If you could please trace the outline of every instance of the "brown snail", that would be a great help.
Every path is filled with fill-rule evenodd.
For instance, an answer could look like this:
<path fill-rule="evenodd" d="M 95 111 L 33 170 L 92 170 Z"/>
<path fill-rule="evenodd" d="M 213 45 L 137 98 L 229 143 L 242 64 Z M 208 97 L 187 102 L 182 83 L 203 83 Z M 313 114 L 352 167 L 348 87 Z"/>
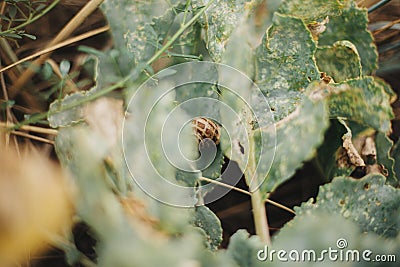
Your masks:
<path fill-rule="evenodd" d="M 208 138 L 212 140 L 217 145 L 219 144 L 220 140 L 220 126 L 212 120 L 204 117 L 196 117 L 192 122 L 192 126 L 194 130 L 194 132 L 199 143 Z"/>

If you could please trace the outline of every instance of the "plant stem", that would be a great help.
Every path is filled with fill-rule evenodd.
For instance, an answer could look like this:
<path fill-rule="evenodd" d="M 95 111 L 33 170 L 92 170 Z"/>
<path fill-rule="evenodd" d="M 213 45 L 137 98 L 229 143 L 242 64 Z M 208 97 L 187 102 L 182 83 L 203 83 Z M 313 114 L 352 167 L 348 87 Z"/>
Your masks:
<path fill-rule="evenodd" d="M 256 233 L 259 237 L 262 242 L 269 246 L 271 245 L 269 230 L 265 205 L 260 189 L 259 183 L 256 175 L 256 171 L 257 167 L 255 155 L 255 149 L 254 136 L 250 136 L 249 145 L 249 160 L 247 168 L 245 172 L 246 181 L 248 185 L 251 196 L 252 210 Z"/>
<path fill-rule="evenodd" d="M 0 32 L 0 35 L 3 34 L 12 32 L 24 27 L 34 22 L 39 19 L 46 14 L 60 2 L 60 0 L 56 0 L 53 2 L 45 9 L 36 16 L 29 20 L 23 23 L 22 23 L 15 27 L 9 29 L 5 31 Z"/>
<path fill-rule="evenodd" d="M 200 177 L 199 180 L 215 184 L 223 187 L 228 188 L 247 195 L 251 197 L 252 193 L 237 187 L 212 179 L 205 177 Z M 294 215 L 296 215 L 296 213 L 291 209 L 279 203 L 274 201 L 267 198 L 265 201 L 265 202 L 275 206 L 289 212 L 290 213 Z"/>
<path fill-rule="evenodd" d="M 183 19 L 182 22 L 182 24 L 183 26 L 186 21 L 188 12 L 189 6 L 191 2 L 191 0 L 187 0 L 186 2 L 186 6 Z"/>
<path fill-rule="evenodd" d="M 261 193 L 259 189 L 254 190 L 256 191 L 252 191 L 251 199 L 253 216 L 255 227 L 256 234 L 260 237 L 261 241 L 269 246 L 271 245 L 271 243 L 268 224 L 266 211 L 264 201 L 263 201 Z"/>
<path fill-rule="evenodd" d="M 127 81 L 131 78 L 131 75 L 125 76 L 122 80 L 115 84 L 89 95 L 82 99 L 77 100 L 72 103 L 68 105 L 65 105 L 56 110 L 52 111 L 48 111 L 44 113 L 37 114 L 32 116 L 28 119 L 14 125 L 13 127 L 9 128 L 9 130 L 14 130 L 18 129 L 23 126 L 32 123 L 34 123 L 47 117 L 66 110 L 72 109 L 89 102 L 107 94 L 115 90 L 124 86 Z"/>

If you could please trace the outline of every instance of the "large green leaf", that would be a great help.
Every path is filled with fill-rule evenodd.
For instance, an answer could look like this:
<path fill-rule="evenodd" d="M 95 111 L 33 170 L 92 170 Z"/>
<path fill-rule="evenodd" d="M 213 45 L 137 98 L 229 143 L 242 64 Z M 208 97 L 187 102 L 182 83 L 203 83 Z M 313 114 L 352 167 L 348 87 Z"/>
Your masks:
<path fill-rule="evenodd" d="M 357 50 L 353 44 L 348 41 L 338 41 L 333 44 L 333 46 L 323 46 L 318 48 L 315 55 L 317 63 L 319 70 L 325 73 L 333 78 L 335 82 L 341 82 L 353 78 L 357 78 L 361 76 L 362 72 L 360 58 L 358 54 Z"/>
<path fill-rule="evenodd" d="M 145 1 L 127 1 L 107 0 L 102 4 L 101 8 L 107 17 L 109 23 L 113 34 L 115 47 L 122 53 L 122 58 L 127 64 L 129 61 L 140 62 L 145 61 L 153 55 L 155 50 L 159 47 L 166 35 L 177 13 L 177 10 L 183 10 L 173 8 L 178 4 L 185 1 L 174 0 L 170 1 L 157 0 Z"/>
<path fill-rule="evenodd" d="M 221 223 L 217 216 L 206 206 L 199 206 L 195 208 L 194 225 L 204 230 L 206 234 L 206 243 L 208 247 L 212 250 L 217 250 L 222 240 L 222 232 Z"/>
<path fill-rule="evenodd" d="M 124 218 L 122 209 L 118 201 L 112 191 L 113 187 L 112 183 L 108 183 L 108 179 L 106 169 L 104 165 L 104 159 L 111 154 L 109 142 L 105 142 L 100 136 L 85 125 L 78 125 L 73 127 L 67 127 L 60 130 L 56 140 L 55 148 L 59 159 L 63 167 L 72 174 L 78 189 L 76 202 L 78 215 L 86 222 L 90 224 L 95 231 L 104 238 L 108 238 L 110 234 L 120 228 L 127 227 L 127 220 Z M 100 216 L 103 220 L 97 220 Z"/>
<path fill-rule="evenodd" d="M 301 19 L 286 15 L 275 13 L 273 20 L 273 24 L 267 31 L 262 43 L 257 49 L 256 55 L 257 59 L 256 64 L 256 81 L 258 85 L 268 99 L 276 120 L 280 120 L 292 112 L 299 104 L 304 90 L 311 81 L 318 80 L 320 75 L 315 63 L 314 56 L 316 49 L 316 45 L 307 27 Z"/>
<path fill-rule="evenodd" d="M 400 181 L 400 146 L 400 141 L 397 141 L 391 152 L 391 156 L 394 160 L 394 173 L 395 171 L 397 181 Z"/>
<path fill-rule="evenodd" d="M 84 120 L 84 112 L 85 108 L 89 102 L 106 94 L 110 95 L 111 93 L 106 91 L 122 81 L 124 77 L 129 74 L 130 78 L 129 82 L 139 83 L 143 79 L 142 68 L 135 68 L 132 63 L 124 66 L 120 60 L 125 56 L 121 56 L 117 50 L 112 50 L 105 52 L 103 52 L 90 49 L 86 52 L 92 53 L 95 61 L 94 78 L 96 84 L 88 91 L 83 91 L 64 96 L 64 99 L 58 99 L 51 103 L 49 108 L 48 119 L 50 126 L 54 128 L 72 125 L 73 124 Z M 135 85 L 130 87 L 136 89 Z"/>
<path fill-rule="evenodd" d="M 236 112 L 237 117 L 233 117 L 231 113 L 222 113 L 222 122 L 229 131 L 221 136 L 221 147 L 225 154 L 232 160 L 236 161 L 241 169 L 246 175 L 246 182 L 250 185 L 252 181 L 256 184 L 260 184 L 268 170 L 272 161 L 275 142 L 275 136 L 273 132 L 269 139 L 261 139 L 260 134 L 255 132 L 259 125 L 272 125 L 274 122 L 267 100 L 258 88 L 251 84 L 251 79 L 254 75 L 254 50 L 252 46 L 251 36 L 255 34 L 253 22 L 247 18 L 242 18 L 238 26 L 232 34 L 222 59 L 222 63 L 226 64 L 241 72 L 241 74 L 234 74 L 229 70 L 222 67 L 219 71 L 220 80 L 228 81 L 228 88 L 222 88 L 220 98 L 225 103 Z M 229 85 L 233 88 L 241 88 L 235 92 L 229 91 Z M 262 150 L 264 153 L 262 161 L 260 155 L 256 156 Z M 256 162 L 249 162 L 253 156 Z M 261 150 L 256 151 L 256 147 Z M 265 151 L 269 151 L 267 156 Z"/>
<path fill-rule="evenodd" d="M 173 58 L 174 63 L 181 63 L 186 62 L 192 60 L 196 60 L 201 59 L 205 56 L 202 54 L 207 54 L 204 47 L 204 43 L 202 42 L 201 37 L 202 29 L 200 23 L 196 22 L 183 32 L 169 50 L 168 55 Z M 182 20 L 176 19 L 174 24 L 180 23 Z M 186 19 L 188 20 L 191 18 L 189 17 Z"/>
<path fill-rule="evenodd" d="M 290 15 L 304 19 L 307 23 L 310 22 L 315 21 L 318 19 L 324 18 L 327 16 L 335 16 L 340 15 L 342 5 L 336 0 L 331 1 L 319 0 L 287 0 L 283 2 L 283 3 L 277 12 Z"/>
<path fill-rule="evenodd" d="M 221 62 L 222 56 L 224 53 L 226 46 L 229 42 L 231 35 L 239 24 L 242 18 L 246 17 L 251 8 L 259 2 L 259 0 L 243 0 L 239 1 L 231 0 L 216 0 L 205 13 L 205 19 L 200 21 L 204 26 L 206 30 L 206 45 L 211 57 L 214 62 Z M 198 4 L 203 2 L 205 3 L 209 1 L 201 0 Z"/>
<path fill-rule="evenodd" d="M 387 180 L 387 184 L 388 183 L 396 187 L 399 183 L 399 181 L 396 175 L 394 168 L 395 164 L 394 160 L 391 156 L 390 153 L 393 146 L 393 142 L 390 140 L 386 134 L 379 132 L 376 135 L 375 139 L 377 154 L 377 163 L 380 164 L 384 171 L 383 171 L 386 176 Z"/>
<path fill-rule="evenodd" d="M 385 177 L 379 174 L 371 174 L 360 179 L 356 179 L 344 176 L 335 178 L 331 183 L 320 187 L 320 190 L 315 203 L 310 202 L 302 204 L 300 208 L 296 209 L 296 213 L 300 216 L 305 213 L 313 213 L 317 211 L 321 211 L 342 216 L 347 219 L 351 220 L 358 224 L 362 232 L 372 232 L 385 237 L 396 237 L 400 229 L 399 215 L 400 217 L 400 190 L 385 184 Z"/>
<path fill-rule="evenodd" d="M 341 16 L 331 17 L 326 30 L 319 37 L 319 45 L 332 45 L 338 41 L 347 40 L 354 44 L 356 47 L 361 59 L 362 69 L 364 75 L 369 75 L 377 69 L 377 64 L 378 56 L 374 42 L 371 34 L 367 29 L 368 21 L 367 10 L 365 9 L 358 8 L 353 1 L 349 1 L 350 3 L 344 8 Z"/>
<path fill-rule="evenodd" d="M 264 253 L 259 254 L 265 259 L 264 265 L 276 267 L 285 266 L 317 267 L 324 266 L 340 267 L 345 266 L 397 266 L 396 260 L 391 259 L 386 262 L 375 261 L 377 255 L 393 255 L 397 259 L 400 255 L 399 237 L 397 240 L 389 240 L 379 237 L 372 233 L 362 233 L 355 223 L 327 210 L 318 209 L 299 214 L 290 222 L 284 226 L 274 238 L 272 247 L 262 247 Z M 280 260 L 277 252 L 282 250 L 286 253 L 280 253 Z M 276 253 L 271 255 L 272 249 Z"/>
<path fill-rule="evenodd" d="M 64 126 L 67 126 L 71 124 L 77 123 L 83 120 L 84 114 L 84 110 L 83 112 L 82 106 L 77 106 L 73 105 L 78 101 L 85 100 L 86 94 L 82 92 L 78 92 L 65 96 L 61 101 L 57 100 L 50 104 L 49 108 L 50 114 L 48 117 L 48 120 L 51 127 L 56 128 Z M 72 108 L 68 108 L 68 106 L 75 106 Z M 62 109 L 66 109 L 65 110 L 58 112 Z"/>
<path fill-rule="evenodd" d="M 317 99 L 310 99 L 309 96 L 304 96 L 297 110 L 283 120 L 277 123 L 276 128 L 276 133 L 277 139 L 275 156 L 270 170 L 261 187 L 261 191 L 265 194 L 270 192 L 277 188 L 282 183 L 288 179 L 294 174 L 296 169 L 302 166 L 302 163 L 314 156 L 317 148 L 323 142 L 324 133 L 329 124 L 327 109 L 325 100 Z M 317 83 L 310 86 L 310 94 L 319 87 Z M 263 153 L 269 153 L 267 151 Z"/>
<path fill-rule="evenodd" d="M 381 132 L 388 132 L 390 129 L 390 121 L 393 117 L 393 112 L 390 103 L 390 95 L 386 94 L 386 89 L 382 86 L 380 81 L 376 82 L 373 77 L 363 77 L 365 78 L 354 79 L 333 85 L 332 90 L 333 92 L 329 98 L 329 109 L 331 117 L 345 117 L 349 120 L 355 121 L 361 124 L 367 125 Z"/>
<path fill-rule="evenodd" d="M 257 236 L 252 236 L 250 237 L 249 233 L 245 230 L 239 230 L 233 235 L 231 237 L 229 245 L 227 252 L 230 257 L 233 258 L 236 263 L 241 267 L 258 267 L 265 266 L 265 264 L 257 259 L 256 254 L 257 256 L 257 251 L 263 248 L 263 244 Z"/>

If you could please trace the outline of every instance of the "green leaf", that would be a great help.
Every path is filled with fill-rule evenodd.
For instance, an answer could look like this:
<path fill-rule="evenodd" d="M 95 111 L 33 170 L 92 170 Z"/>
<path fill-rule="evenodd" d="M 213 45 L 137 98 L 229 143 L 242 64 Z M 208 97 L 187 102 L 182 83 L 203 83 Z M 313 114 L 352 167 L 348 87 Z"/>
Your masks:
<path fill-rule="evenodd" d="M 384 90 L 386 94 L 388 94 L 390 98 L 390 103 L 392 103 L 397 99 L 397 95 L 395 91 L 391 88 L 390 84 L 389 84 L 382 79 L 376 76 L 374 76 L 374 81 L 383 87 Z"/>
<path fill-rule="evenodd" d="M 350 0 L 351 4 L 344 8 L 341 16 L 331 17 L 326 30 L 319 37 L 319 45 L 332 45 L 338 41 L 347 40 L 354 44 L 356 47 L 361 59 L 363 74 L 368 75 L 372 74 L 377 68 L 377 64 L 378 56 L 372 35 L 367 29 L 368 21 L 367 10 L 365 9 L 358 8 L 354 2 Z"/>
<path fill-rule="evenodd" d="M 261 191 L 265 194 L 273 191 L 281 184 L 292 176 L 297 168 L 301 167 L 302 163 L 312 158 L 315 154 L 317 148 L 323 141 L 325 131 L 329 124 L 326 101 L 311 99 L 307 96 L 304 96 L 297 110 L 283 120 L 277 123 L 276 128 L 276 133 L 277 141 L 275 154 L 271 168 L 264 182 L 261 186 Z M 318 84 L 312 84 L 308 90 L 311 92 L 318 88 Z M 263 153 L 269 153 L 267 151 Z"/>
<path fill-rule="evenodd" d="M 154 18 L 161 17 L 167 9 L 168 11 L 171 7 L 168 2 L 160 0 L 142 1 L 136 1 L 134 2 L 126 0 L 122 1 L 114 0 L 107 0 L 100 6 L 105 15 L 106 15 L 111 28 L 114 39 L 115 47 L 122 50 L 128 48 L 131 42 L 134 41 L 132 38 L 136 31 L 142 31 L 146 24 L 151 24 L 153 19 Z M 171 1 L 170 4 L 173 5 L 179 1 Z"/>
<path fill-rule="evenodd" d="M 385 184 L 385 177 L 379 174 L 371 174 L 357 180 L 349 177 L 342 176 L 333 179 L 332 183 L 321 186 L 315 204 L 310 202 L 302 204 L 302 206 L 295 210 L 298 216 L 309 213 L 313 213 L 317 211 L 323 211 L 332 214 L 339 215 L 356 223 L 360 228 L 362 232 L 373 232 L 384 237 L 395 237 L 399 234 L 400 224 L 399 220 L 400 210 L 400 190 Z"/>
<path fill-rule="evenodd" d="M 400 175 L 399 177 L 400 171 L 400 141 L 397 141 L 391 152 L 391 156 L 394 160 L 394 166 L 393 166 L 396 177 L 395 177 L 398 182 L 400 179 Z"/>
<path fill-rule="evenodd" d="M 219 219 L 208 207 L 204 206 L 197 206 L 195 209 L 194 221 L 193 222 L 195 226 L 199 227 L 205 231 L 207 240 L 206 239 L 207 247 L 213 250 L 217 250 L 219 246 L 222 241 L 222 232 L 221 223 Z"/>
<path fill-rule="evenodd" d="M 181 63 L 196 59 L 201 60 L 205 51 L 204 44 L 201 39 L 201 35 L 202 31 L 201 25 L 198 23 L 194 23 L 180 35 L 176 42 L 171 47 L 169 55 L 174 59 L 174 63 Z M 188 20 L 191 18 L 189 17 L 186 19 Z"/>
<path fill-rule="evenodd" d="M 69 172 L 74 180 L 78 190 L 76 198 L 76 206 L 78 215 L 95 230 L 96 233 L 107 239 L 112 237 L 115 232 L 127 227 L 127 222 L 124 217 L 122 209 L 119 203 L 107 182 L 103 159 L 104 160 L 110 152 L 107 144 L 96 132 L 84 125 L 78 125 L 73 127 L 68 127 L 60 129 L 56 139 L 55 148 L 63 168 Z M 101 216 L 102 220 L 98 220 Z"/>
<path fill-rule="evenodd" d="M 10 18 L 12 19 L 16 16 L 17 12 L 17 9 L 15 5 L 9 5 L 8 7 L 8 11 L 7 9 Z"/>
<path fill-rule="evenodd" d="M 111 50 L 106 52 L 96 51 L 92 51 L 96 54 L 93 57 L 95 61 L 95 77 L 94 77 L 96 85 L 92 87 L 89 91 L 73 93 L 74 94 L 66 95 L 62 100 L 56 100 L 50 104 L 48 116 L 49 125 L 54 128 L 71 125 L 84 120 L 83 117 L 85 106 L 94 98 L 93 95 L 97 95 L 99 97 L 103 94 L 102 92 L 120 81 L 124 78 L 124 74 L 130 74 L 130 83 L 134 81 L 138 83 L 144 78 L 143 73 L 140 77 L 141 71 L 141 67 L 135 68 L 132 65 L 120 67 L 122 57 L 117 50 Z M 130 88 L 126 93 L 127 95 L 138 87 L 131 85 Z"/>
<path fill-rule="evenodd" d="M 123 140 L 126 159 L 132 178 L 139 186 L 135 191 L 143 191 L 153 197 L 151 207 L 158 216 L 165 217 L 163 222 L 173 225 L 178 222 L 177 212 L 168 213 L 173 208 L 166 205 L 159 207 L 157 200 L 173 205 L 184 206 L 190 206 L 196 204 L 195 192 L 193 186 L 200 173 L 193 165 L 193 161 L 187 159 L 195 160 L 198 153 L 197 142 L 190 124 L 190 118 L 182 107 L 175 109 L 175 91 L 165 91 L 169 88 L 179 87 L 180 72 L 171 69 L 159 73 L 144 83 L 131 99 L 128 95 L 125 102 L 129 103 L 127 117 L 124 124 Z M 176 180 L 176 175 L 179 170 L 185 171 L 193 176 L 187 177 L 183 174 L 184 182 Z"/>
<path fill-rule="evenodd" d="M 157 50 L 158 50 L 162 47 L 164 39 L 175 18 L 176 12 L 174 9 L 168 8 L 166 12 L 163 16 L 154 18 L 151 22 L 143 24 L 139 24 L 136 30 L 131 33 L 127 33 L 126 39 L 128 51 L 133 54 L 135 59 L 135 63 L 145 62 L 153 56 Z"/>
<path fill-rule="evenodd" d="M 387 135 L 379 131 L 376 135 L 375 140 L 377 152 L 377 163 L 381 165 L 384 170 L 387 181 L 387 183 L 395 187 L 399 185 L 399 181 L 394 170 L 395 163 L 393 158 L 391 157 L 390 152 L 393 146 L 393 142 L 389 139 Z"/>
<path fill-rule="evenodd" d="M 185 1 L 181 0 L 165 1 L 161 0 L 141 1 L 126 1 L 107 0 L 101 5 L 101 9 L 107 17 L 113 35 L 114 45 L 118 52 L 115 62 L 111 66 L 119 66 L 116 70 L 120 69 L 121 76 L 127 75 L 134 67 L 140 65 L 148 60 L 161 47 L 176 16 L 181 8 L 177 9 L 175 7 L 182 2 L 182 5 Z"/>
<path fill-rule="evenodd" d="M 227 44 L 234 30 L 238 27 L 242 17 L 244 17 L 250 9 L 254 1 L 246 0 L 239 1 L 229 0 L 217 0 L 211 5 L 205 13 L 205 20 L 200 22 L 205 26 L 206 32 L 206 45 L 211 57 L 214 62 L 221 62 Z M 200 1 L 204 6 L 204 1 Z"/>
<path fill-rule="evenodd" d="M 218 146 L 217 153 L 214 160 L 206 169 L 202 170 L 202 176 L 205 177 L 213 179 L 216 179 L 220 177 L 221 175 L 221 169 L 224 162 L 224 155 L 222 150 Z"/>
<path fill-rule="evenodd" d="M 222 56 L 222 63 L 232 67 L 244 73 L 249 77 L 254 77 L 254 48 L 250 45 L 256 42 L 252 39 L 255 35 L 254 26 L 250 20 L 244 16 L 243 16 L 239 22 L 239 23 L 231 35 L 228 43 Z"/>
<path fill-rule="evenodd" d="M 316 45 L 312 38 L 311 34 L 302 20 L 286 15 L 275 13 L 273 20 L 273 24 L 267 31 L 262 43 L 258 48 L 256 52 L 256 82 L 265 95 L 268 99 L 276 120 L 281 120 L 289 114 L 294 111 L 299 104 L 304 90 L 311 81 L 318 80 L 320 75 L 315 63 L 314 56 Z"/>
<path fill-rule="evenodd" d="M 36 40 L 37 39 L 35 35 L 33 35 L 25 33 L 21 33 L 21 35 L 26 37 L 32 40 Z"/>
<path fill-rule="evenodd" d="M 285 0 L 277 12 L 294 16 L 300 18 L 304 20 L 308 23 L 314 21 L 318 19 L 324 18 L 327 16 L 337 16 L 341 14 L 341 10 L 342 6 L 337 0 L 332 1 L 318 0 Z"/>
<path fill-rule="evenodd" d="M 71 63 L 70 62 L 66 60 L 62 60 L 60 63 L 60 71 L 62 75 L 62 77 L 63 77 L 67 76 L 69 72 L 71 67 Z"/>
<path fill-rule="evenodd" d="M 51 77 L 53 73 L 53 70 L 50 64 L 46 62 L 45 65 L 44 63 L 41 69 L 41 72 L 40 73 L 43 79 L 45 80 L 49 80 Z"/>
<path fill-rule="evenodd" d="M 353 44 L 348 41 L 338 41 L 333 44 L 333 46 L 324 46 L 318 48 L 315 55 L 317 63 L 319 70 L 325 73 L 333 78 L 335 82 L 341 82 L 353 78 L 359 78 L 362 74 L 360 58 L 358 54 L 357 50 Z"/>
<path fill-rule="evenodd" d="M 8 38 L 21 39 L 23 38 L 19 35 L 19 34 L 11 32 L 9 33 L 1 33 L 0 31 L 0 36 Z"/>
<path fill-rule="evenodd" d="M 0 104 L 0 109 L 3 110 L 7 109 L 8 108 L 12 108 L 14 106 L 15 102 L 15 100 L 8 100 L 6 101 L 1 101 Z"/>
<path fill-rule="evenodd" d="M 264 247 L 264 244 L 259 240 L 258 236 L 252 236 L 250 237 L 249 233 L 245 230 L 238 230 L 235 234 L 231 236 L 228 248 L 227 253 L 240 267 L 258 267 L 265 266 L 265 264 L 257 259 L 257 252 Z"/>
<path fill-rule="evenodd" d="M 306 212 L 298 215 L 290 222 L 286 224 L 274 238 L 272 248 L 262 248 L 266 251 L 268 249 L 268 257 L 264 263 L 264 266 L 268 265 L 273 267 L 294 266 L 306 267 L 311 266 L 323 266 L 328 265 L 333 267 L 352 266 L 397 266 L 395 262 L 387 262 L 383 263 L 375 262 L 375 255 L 395 255 L 396 259 L 400 256 L 399 254 L 400 248 L 398 240 L 387 240 L 377 236 L 372 233 L 362 233 L 355 223 L 333 213 L 319 209 Z M 282 250 L 286 252 L 283 257 L 288 260 L 279 260 L 276 253 L 270 258 L 272 250 L 278 251 Z M 363 256 L 364 250 L 371 250 L 370 262 L 364 260 Z M 260 255 L 265 257 L 265 253 Z M 305 260 L 301 260 L 304 255 Z M 333 252 L 331 255 L 328 250 Z"/>
<path fill-rule="evenodd" d="M 49 112 L 48 119 L 49 123 L 52 128 L 56 128 L 66 126 L 77 123 L 83 120 L 84 111 L 83 110 L 82 105 L 75 105 L 77 101 L 81 101 L 85 99 L 88 93 L 83 92 L 79 92 L 75 93 L 66 96 L 61 100 L 57 100 L 50 104 L 49 108 Z"/>
<path fill-rule="evenodd" d="M 373 77 L 365 77 L 363 78 L 353 79 L 337 84 L 332 85 L 332 90 L 333 92 L 329 98 L 329 108 L 330 116 L 335 117 L 345 117 L 349 120 L 355 121 L 361 124 L 367 125 L 381 132 L 388 132 L 390 129 L 390 121 L 393 117 L 393 112 L 390 103 L 390 97 L 386 92 L 387 88 L 382 87 L 381 82 L 376 82 Z"/>

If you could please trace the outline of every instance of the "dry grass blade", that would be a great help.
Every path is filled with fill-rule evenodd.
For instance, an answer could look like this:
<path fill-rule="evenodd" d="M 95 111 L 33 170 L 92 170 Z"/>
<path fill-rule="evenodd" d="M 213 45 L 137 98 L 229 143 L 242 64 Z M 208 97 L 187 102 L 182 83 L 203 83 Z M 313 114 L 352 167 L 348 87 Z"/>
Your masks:
<path fill-rule="evenodd" d="M 58 131 L 54 129 L 50 129 L 41 127 L 26 125 L 20 127 L 21 130 L 29 131 L 39 133 L 51 135 L 57 135 L 58 133 Z M 14 126 L 14 124 L 10 123 L 8 123 L 0 122 L 0 128 L 10 128 Z"/>
<path fill-rule="evenodd" d="M 18 131 L 11 131 L 12 134 L 20 136 L 34 140 L 45 143 L 49 144 L 54 145 L 54 141 L 44 138 L 33 135 L 26 133 Z"/>
<path fill-rule="evenodd" d="M 90 0 L 70 21 L 57 35 L 47 46 L 47 48 L 52 47 L 69 37 L 75 29 L 79 27 L 90 14 L 94 12 L 103 1 L 104 0 Z M 33 77 L 34 73 L 33 68 L 29 68 L 25 70 L 25 71 L 11 88 L 12 90 L 9 97 L 15 97 L 20 89 Z M 53 51 L 52 49 L 46 53 L 40 55 L 42 56 L 36 60 L 32 64 L 32 66 L 39 66 L 50 56 L 49 52 Z"/>
<path fill-rule="evenodd" d="M 80 41 L 98 34 L 105 32 L 109 30 L 109 26 L 105 26 L 98 29 L 85 33 L 69 39 L 65 41 L 55 45 L 42 50 L 29 56 L 22 59 L 8 66 L 1 69 L 0 68 L 0 73 L 5 71 L 13 67 L 22 63 L 43 55 L 48 54 L 48 53 L 76 42 Z M 35 65 L 35 62 L 31 63 Z"/>
<path fill-rule="evenodd" d="M 396 19 L 398 20 L 395 20 L 391 22 L 379 29 L 373 32 L 374 35 L 376 35 L 384 31 L 389 29 L 394 25 L 398 23 L 400 23 L 400 19 Z"/>

